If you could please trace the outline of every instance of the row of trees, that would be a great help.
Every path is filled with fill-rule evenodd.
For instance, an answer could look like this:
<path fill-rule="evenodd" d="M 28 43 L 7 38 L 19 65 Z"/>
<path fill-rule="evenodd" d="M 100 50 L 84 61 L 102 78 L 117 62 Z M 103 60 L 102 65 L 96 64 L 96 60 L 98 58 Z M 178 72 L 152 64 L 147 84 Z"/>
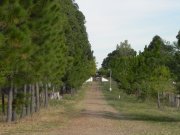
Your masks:
<path fill-rule="evenodd" d="M 157 36 L 154 37 L 149 45 L 145 47 L 143 52 L 141 52 L 137 55 L 136 51 L 130 47 L 132 46 L 126 40 L 120 43 L 113 52 L 108 54 L 107 58 L 105 58 L 102 64 L 102 68 L 99 72 L 102 74 L 108 74 L 108 69 L 112 69 L 112 76 L 118 83 L 121 88 L 128 94 L 135 94 L 139 97 L 137 98 L 145 100 L 148 97 L 152 97 L 157 98 L 158 107 L 160 107 L 160 95 L 169 92 L 180 94 L 180 84 L 179 86 L 180 78 L 180 31 L 177 36 L 178 42 L 175 42 L 172 44 L 161 39 L 161 37 Z"/>
<path fill-rule="evenodd" d="M 62 90 L 62 94 L 65 91 L 70 91 L 79 88 L 88 77 L 95 72 L 96 68 L 93 54 L 87 35 L 85 25 L 85 16 L 79 11 L 78 6 L 74 1 L 70 0 L 2 0 L 0 3 L 0 89 L 2 102 L 0 105 L 2 109 L 2 113 L 7 116 L 6 118 L 8 122 L 16 120 L 18 116 L 23 117 L 32 114 L 40 109 L 41 106 L 48 107 L 48 91 L 52 90 L 57 91 Z"/>

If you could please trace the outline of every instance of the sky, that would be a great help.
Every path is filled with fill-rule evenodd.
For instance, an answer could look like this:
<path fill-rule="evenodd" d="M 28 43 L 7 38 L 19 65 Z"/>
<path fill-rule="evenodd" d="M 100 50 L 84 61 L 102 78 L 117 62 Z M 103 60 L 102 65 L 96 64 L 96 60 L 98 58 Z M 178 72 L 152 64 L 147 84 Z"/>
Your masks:
<path fill-rule="evenodd" d="M 86 18 L 86 28 L 91 46 L 95 56 L 98 68 L 101 66 L 103 59 L 107 57 L 107 54 L 111 52 L 116 49 L 116 45 L 125 40 L 128 40 L 132 48 L 138 52 L 143 50 L 145 45 L 149 45 L 149 44 L 154 36 L 157 35 L 166 40 L 171 42 L 176 41 L 176 36 L 180 28 L 180 0 L 75 0 L 79 7 L 80 11 L 82 11 Z"/>

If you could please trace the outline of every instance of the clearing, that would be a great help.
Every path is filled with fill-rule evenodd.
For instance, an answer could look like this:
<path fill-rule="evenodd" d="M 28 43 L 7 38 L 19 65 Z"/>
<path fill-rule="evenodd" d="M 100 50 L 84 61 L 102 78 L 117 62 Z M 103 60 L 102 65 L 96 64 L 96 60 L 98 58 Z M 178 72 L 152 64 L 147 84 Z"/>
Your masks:
<path fill-rule="evenodd" d="M 16 124 L 12 124 L 8 126 L 4 123 L 4 128 L 1 123 L 0 128 L 4 130 L 0 131 L 1 134 L 15 134 L 39 135 L 43 134 L 44 135 L 171 135 L 176 135 L 180 130 L 176 128 L 176 131 L 171 132 L 171 129 L 167 129 L 166 126 L 162 127 L 162 123 L 154 122 L 149 122 L 141 120 L 135 119 L 130 119 L 121 114 L 115 109 L 108 104 L 103 95 L 100 84 L 96 82 L 91 83 L 86 89 L 85 94 L 83 99 L 74 103 L 68 104 L 66 102 L 66 107 L 58 107 L 58 104 L 54 109 L 56 110 L 50 110 L 46 111 L 46 110 L 40 112 L 40 114 L 35 114 L 34 118 L 28 118 Z M 180 122 L 178 121 L 174 122 L 174 126 Z"/>

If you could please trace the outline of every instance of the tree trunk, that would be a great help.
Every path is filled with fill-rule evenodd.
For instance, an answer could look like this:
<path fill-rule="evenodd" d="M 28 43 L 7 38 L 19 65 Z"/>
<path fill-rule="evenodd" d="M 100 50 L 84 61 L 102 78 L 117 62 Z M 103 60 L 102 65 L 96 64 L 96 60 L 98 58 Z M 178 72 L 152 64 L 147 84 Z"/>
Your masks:
<path fill-rule="evenodd" d="M 45 107 L 48 107 L 48 84 L 46 84 L 45 87 Z"/>
<path fill-rule="evenodd" d="M 35 88 L 36 92 L 36 106 L 35 110 L 36 112 L 39 111 L 40 106 L 39 97 L 39 86 L 37 82 L 36 84 L 36 90 Z"/>
<path fill-rule="evenodd" d="M 64 92 L 66 88 L 65 83 L 60 90 L 60 95 L 64 96 L 62 95 L 64 95 Z"/>
<path fill-rule="evenodd" d="M 30 84 L 27 90 L 27 97 L 28 95 L 27 99 L 26 108 L 26 112 L 27 116 L 29 116 L 31 111 L 30 112 L 31 108 L 30 110 L 30 105 L 31 97 L 30 99 L 31 91 L 31 86 Z"/>
<path fill-rule="evenodd" d="M 26 101 L 27 95 L 27 85 L 25 83 L 23 93 L 24 96 L 23 99 L 24 104 L 22 105 L 22 109 L 21 118 L 25 117 L 27 113 L 26 110 L 26 105 L 27 105 Z"/>
<path fill-rule="evenodd" d="M 44 92 L 39 92 L 39 100 L 40 108 L 43 107 L 44 107 Z M 39 88 L 40 90 L 40 87 Z"/>
<path fill-rule="evenodd" d="M 32 115 L 35 111 L 35 105 L 34 107 L 35 103 L 35 92 L 34 85 L 31 85 L 31 113 Z"/>
<path fill-rule="evenodd" d="M 169 105 L 172 106 L 172 104 L 171 93 L 168 95 L 169 103 Z"/>
<path fill-rule="evenodd" d="M 178 109 L 180 105 L 180 95 L 177 95 L 176 98 L 176 103 L 177 101 L 176 106 Z"/>
<path fill-rule="evenodd" d="M 13 93 L 13 84 L 11 81 L 11 86 L 9 90 L 8 91 L 8 100 L 7 113 L 7 122 L 11 122 L 12 118 L 12 107 Z"/>
<path fill-rule="evenodd" d="M 158 90 L 157 97 L 157 105 L 160 110 L 161 105 L 160 98 L 160 94 Z"/>
<path fill-rule="evenodd" d="M 2 90 L 1 88 L 2 101 L 2 114 L 5 115 L 5 96 L 3 91 Z"/>
<path fill-rule="evenodd" d="M 13 97 L 12 110 L 12 121 L 16 121 L 17 119 L 16 108 L 17 104 L 16 100 L 17 102 L 16 96 L 17 92 L 17 88 L 14 88 L 13 91 Z"/>
<path fill-rule="evenodd" d="M 170 106 L 173 107 L 175 106 L 175 94 L 171 93 L 169 97 Z"/>

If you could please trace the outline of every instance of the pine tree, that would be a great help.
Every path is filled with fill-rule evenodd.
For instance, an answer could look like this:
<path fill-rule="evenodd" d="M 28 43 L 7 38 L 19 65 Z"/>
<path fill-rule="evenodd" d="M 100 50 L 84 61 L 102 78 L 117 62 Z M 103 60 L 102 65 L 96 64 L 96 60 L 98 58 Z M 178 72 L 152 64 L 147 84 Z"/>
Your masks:
<path fill-rule="evenodd" d="M 0 4 L 0 72 L 0 88 L 8 88 L 8 102 L 7 121 L 10 122 L 15 119 L 20 115 L 21 118 L 32 113 L 39 111 L 40 105 L 44 104 L 47 108 L 48 104 L 48 93 L 52 88 L 58 91 L 61 86 L 66 83 L 71 88 L 78 88 L 89 76 L 95 72 L 95 64 L 93 54 L 87 36 L 86 30 L 84 25 L 85 23 L 85 16 L 78 10 L 78 6 L 73 0 L 61 0 L 63 1 L 55 0 L 54 1 L 48 0 L 19 0 L 15 1 L 9 0 L 3 0 Z M 40 94 L 44 95 L 44 103 L 40 103 Z M 3 92 L 1 89 L 2 97 L 4 97 Z M 21 114 L 17 113 L 20 109 Z"/>

